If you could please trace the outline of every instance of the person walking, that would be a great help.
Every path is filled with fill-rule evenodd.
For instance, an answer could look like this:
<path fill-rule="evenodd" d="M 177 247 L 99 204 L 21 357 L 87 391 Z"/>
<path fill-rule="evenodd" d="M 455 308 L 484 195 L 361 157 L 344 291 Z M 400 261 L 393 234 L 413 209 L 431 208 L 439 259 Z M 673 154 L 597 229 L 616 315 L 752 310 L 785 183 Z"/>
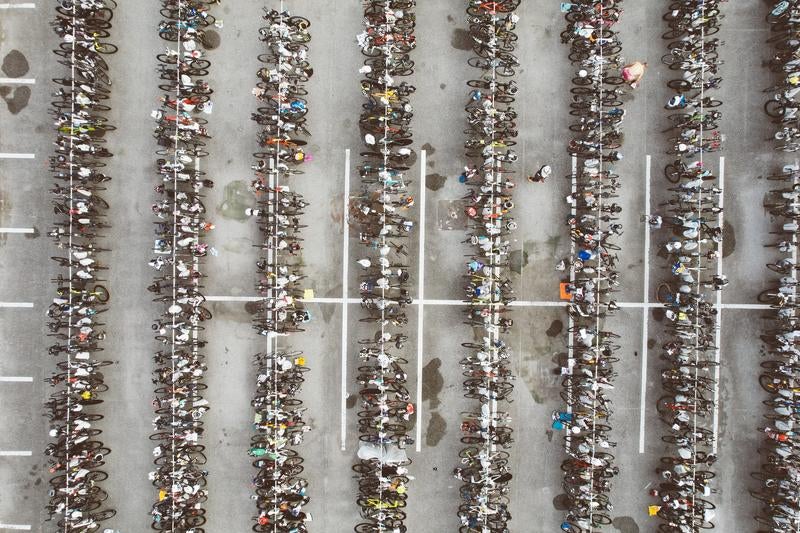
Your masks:
<path fill-rule="evenodd" d="M 533 176 L 529 176 L 528 180 L 534 183 L 543 183 L 552 173 L 552 168 L 548 165 L 543 165 Z"/>
<path fill-rule="evenodd" d="M 623 67 L 622 72 L 622 76 L 625 82 L 632 88 L 636 89 L 648 66 L 649 65 L 645 62 L 636 61 Z"/>

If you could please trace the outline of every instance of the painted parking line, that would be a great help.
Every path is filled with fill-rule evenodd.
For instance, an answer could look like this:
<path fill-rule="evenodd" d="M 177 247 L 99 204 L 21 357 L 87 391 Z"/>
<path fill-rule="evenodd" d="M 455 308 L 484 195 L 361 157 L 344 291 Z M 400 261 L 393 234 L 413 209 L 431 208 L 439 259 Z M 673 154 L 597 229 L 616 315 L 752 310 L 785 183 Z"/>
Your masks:
<path fill-rule="evenodd" d="M 36 80 L 33 78 L 10 78 L 0 77 L 0 85 L 13 85 L 17 84 L 24 85 L 32 85 L 36 83 Z"/>
<path fill-rule="evenodd" d="M 649 333 L 649 308 L 643 305 L 642 312 L 642 335 L 641 358 L 640 416 L 639 433 L 639 454 L 644 453 L 645 441 L 645 411 L 647 379 L 648 348 L 647 344 Z M 649 221 L 651 214 L 651 156 L 646 154 L 645 167 L 645 210 L 644 233 L 644 259 L 643 304 L 649 303 L 649 274 L 650 268 L 649 264 L 650 246 L 650 225 Z"/>
<path fill-rule="evenodd" d="M 34 304 L 31 302 L 0 302 L 0 308 L 33 308 Z"/>
<path fill-rule="evenodd" d="M 425 303 L 424 296 L 425 237 L 426 221 L 425 211 L 426 179 L 426 150 L 420 150 L 420 184 L 419 229 L 419 252 L 418 286 L 419 306 L 417 316 L 417 377 L 416 400 L 416 452 L 421 452 L 422 430 L 422 386 L 423 358 L 424 316 L 423 312 Z"/>
<path fill-rule="evenodd" d="M 20 530 L 29 531 L 33 528 L 31 525 L 9 524 L 0 523 L 0 530 Z"/>
<path fill-rule="evenodd" d="M 32 456 L 32 451 L 4 451 L 0 450 L 0 456 L 11 456 L 28 457 Z"/>
<path fill-rule="evenodd" d="M 33 377 L 19 376 L 0 376 L 0 382 L 11 382 L 30 383 L 33 381 Z"/>
<path fill-rule="evenodd" d="M 345 156 L 344 182 L 343 215 L 342 219 L 343 227 L 342 291 L 342 302 L 346 299 L 348 292 L 349 264 L 349 226 L 348 221 L 350 181 L 350 149 L 345 149 Z M 347 430 L 346 426 L 347 396 L 347 358 L 348 336 L 347 332 L 348 320 L 348 305 L 342 305 L 341 368 L 341 408 L 340 447 L 343 452 L 346 448 L 346 436 Z"/>
<path fill-rule="evenodd" d="M 0 9 L 36 9 L 36 4 L 34 3 L 0 3 Z"/>
<path fill-rule="evenodd" d="M 35 153 L 0 153 L 0 159 L 35 159 Z"/>
<path fill-rule="evenodd" d="M 35 233 L 35 228 L 14 228 L 0 227 L 0 234 L 31 234 Z"/>

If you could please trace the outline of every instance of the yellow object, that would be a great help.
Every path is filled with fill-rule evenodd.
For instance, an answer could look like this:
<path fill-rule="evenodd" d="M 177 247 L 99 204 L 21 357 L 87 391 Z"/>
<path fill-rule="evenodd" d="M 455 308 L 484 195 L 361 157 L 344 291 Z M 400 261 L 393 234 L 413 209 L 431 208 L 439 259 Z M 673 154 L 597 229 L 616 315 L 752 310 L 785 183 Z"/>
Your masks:
<path fill-rule="evenodd" d="M 312 289 L 305 289 L 303 295 L 303 299 L 306 300 L 313 299 L 314 297 L 314 290 Z"/>
<path fill-rule="evenodd" d="M 163 501 L 166 498 L 167 492 L 162 489 L 162 490 L 159 491 L 159 501 Z"/>
<path fill-rule="evenodd" d="M 295 360 L 295 364 L 298 366 L 305 366 L 306 361 L 304 357 L 297 357 Z"/>
<path fill-rule="evenodd" d="M 661 507 L 656 505 L 650 505 L 652 506 L 648 506 L 648 512 L 649 516 L 656 516 L 657 512 L 659 511 Z"/>

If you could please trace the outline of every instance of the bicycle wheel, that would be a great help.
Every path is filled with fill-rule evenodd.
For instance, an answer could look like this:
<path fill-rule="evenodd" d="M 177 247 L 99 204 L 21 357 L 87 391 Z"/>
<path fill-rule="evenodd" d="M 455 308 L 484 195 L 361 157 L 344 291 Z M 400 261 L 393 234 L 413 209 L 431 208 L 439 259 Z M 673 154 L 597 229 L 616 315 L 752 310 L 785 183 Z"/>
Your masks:
<path fill-rule="evenodd" d="M 780 118 L 784 116 L 785 110 L 785 106 L 780 101 L 773 99 L 767 101 L 764 105 L 764 110 L 769 117 L 776 118 Z"/>
<path fill-rule="evenodd" d="M 685 80 L 681 79 L 673 79 L 675 80 L 670 80 L 667 84 L 669 88 L 679 92 L 684 92 L 690 90 L 692 87 L 691 83 Z"/>
<path fill-rule="evenodd" d="M 112 43 L 104 42 L 99 42 L 94 45 L 94 50 L 101 54 L 113 54 L 118 51 L 118 47 Z"/>

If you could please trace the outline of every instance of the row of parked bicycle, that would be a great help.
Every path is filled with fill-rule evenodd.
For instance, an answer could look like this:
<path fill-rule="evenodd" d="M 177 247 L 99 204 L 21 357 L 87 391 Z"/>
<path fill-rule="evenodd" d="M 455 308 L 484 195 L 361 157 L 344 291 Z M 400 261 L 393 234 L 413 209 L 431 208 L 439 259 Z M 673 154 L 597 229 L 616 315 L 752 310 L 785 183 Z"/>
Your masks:
<path fill-rule="evenodd" d="M 567 26 L 561 41 L 570 45 L 569 58 L 577 72 L 572 80 L 570 114 L 575 118 L 569 128 L 573 133 L 566 150 L 573 156 L 572 192 L 567 199 L 572 211 L 568 221 L 572 251 L 568 263 L 569 279 L 562 284 L 569 299 L 568 353 L 561 369 L 563 390 L 561 395 L 567 405 L 566 410 L 553 413 L 553 427 L 565 431 L 564 489 L 569 505 L 560 529 L 572 532 L 593 531 L 611 522 L 612 505 L 609 499 L 611 480 L 618 472 L 611 449 L 617 445 L 610 440 L 612 403 L 608 395 L 616 375 L 613 364 L 619 361 L 617 335 L 606 326 L 605 319 L 618 309 L 613 295 L 620 281 L 616 266 L 618 245 L 613 242 L 623 231 L 617 217 L 622 208 L 615 202 L 621 182 L 613 167 L 623 157 L 619 150 L 623 140 L 621 126 L 625 112 L 622 106 L 626 92 L 621 86 L 625 80 L 620 76 L 622 44 L 616 31 L 611 29 L 622 13 L 620 1 L 586 0 L 571 3 L 565 11 Z"/>
<path fill-rule="evenodd" d="M 211 319 L 211 312 L 203 305 L 201 259 L 210 252 L 204 236 L 215 227 L 208 219 L 202 199 L 204 190 L 215 185 L 201 168 L 201 160 L 209 153 L 203 148 L 210 137 L 206 127 L 212 107 L 209 96 L 214 92 L 202 78 L 209 73 L 210 63 L 204 52 L 206 30 L 214 21 L 207 2 L 196 0 L 162 0 L 160 12 L 163 18 L 158 27 L 158 36 L 169 43 L 165 51 L 157 56 L 161 107 L 151 113 L 155 121 L 154 135 L 159 147 L 156 163 L 156 184 L 157 202 L 152 205 L 155 221 L 154 258 L 148 263 L 157 272 L 149 289 L 163 306 L 152 326 L 156 341 L 162 346 L 154 355 L 155 368 L 152 381 L 155 385 L 153 432 L 150 438 L 157 443 L 153 451 L 155 469 L 148 477 L 159 492 L 151 510 L 153 529 L 177 533 L 202 533 L 206 521 L 204 504 L 208 497 L 204 452 L 205 446 L 200 443 L 204 431 L 202 417 L 211 408 L 202 393 L 207 387 L 203 379 L 207 367 L 205 355 L 200 351 L 206 343 L 202 338 L 205 321 Z"/>
<path fill-rule="evenodd" d="M 107 40 L 111 33 L 111 22 L 116 4 L 113 0 L 59 1 L 55 3 L 56 17 L 50 24 L 62 41 L 54 52 L 69 73 L 52 81 L 58 86 L 50 109 L 56 131 L 55 154 L 50 157 L 50 170 L 56 182 L 51 194 L 56 219 L 50 233 L 59 252 L 52 258 L 62 270 L 55 278 L 56 294 L 47 311 L 49 335 L 58 340 L 47 350 L 56 360 L 56 370 L 45 381 L 54 389 L 44 407 L 49 421 L 51 442 L 45 450 L 51 475 L 47 507 L 53 531 L 76 533 L 95 531 L 116 512 L 105 504 L 108 496 L 101 484 L 109 475 L 101 469 L 110 450 L 100 439 L 101 430 L 96 425 L 104 416 L 97 407 L 108 389 L 102 369 L 113 362 L 101 359 L 102 341 L 106 336 L 99 314 L 108 310 L 109 292 L 102 284 L 104 272 L 108 268 L 103 262 L 103 230 L 110 227 L 106 218 L 109 205 L 103 198 L 104 183 L 112 179 L 102 170 L 111 154 L 105 146 L 105 134 L 115 129 L 104 115 L 109 110 L 110 80 L 105 55 L 116 51 L 116 47 Z"/>
<path fill-rule="evenodd" d="M 797 123 L 800 118 L 800 76 L 797 71 L 800 60 L 796 57 L 800 46 L 795 33 L 798 23 L 798 6 L 794 0 L 779 0 L 772 5 L 766 19 L 770 25 L 771 35 L 767 41 L 773 50 L 766 64 L 775 76 L 776 84 L 764 90 L 772 96 L 765 103 L 764 110 L 776 125 L 776 130 L 773 136 L 776 151 L 795 152 L 800 148 L 800 128 Z"/>
<path fill-rule="evenodd" d="M 763 403 L 769 408 L 765 414 L 764 441 L 760 449 L 762 460 L 761 470 L 756 475 L 762 486 L 750 493 L 762 502 L 761 513 L 755 517 L 765 531 L 785 533 L 800 530 L 800 512 L 798 486 L 800 482 L 800 460 L 796 428 L 799 400 L 797 384 L 800 373 L 800 326 L 798 322 L 797 247 L 800 242 L 800 226 L 797 221 L 800 210 L 800 167 L 796 163 L 783 166 L 780 172 L 767 177 L 773 183 L 763 205 L 775 219 L 777 225 L 767 246 L 776 248 L 779 255 L 768 267 L 780 276 L 760 295 L 759 300 L 775 309 L 766 315 L 770 322 L 762 336 L 766 346 L 765 359 L 761 363 L 760 384 L 770 395 Z M 768 66 L 778 80 L 777 85 L 767 90 L 775 95 L 766 104 L 766 112 L 776 125 L 776 147 L 786 151 L 795 151 L 798 146 L 797 112 L 800 105 L 795 98 L 800 86 L 800 69 L 797 54 L 800 44 L 796 37 L 800 29 L 800 3 L 796 0 L 783 0 L 772 4 L 766 18 L 772 32 L 768 40 L 774 48 Z"/>
<path fill-rule="evenodd" d="M 509 332 L 513 324 L 507 305 L 514 299 L 509 274 L 510 233 L 517 227 L 512 215 L 514 186 L 512 162 L 516 160 L 517 113 L 513 105 L 517 88 L 513 76 L 519 64 L 513 53 L 516 47 L 519 0 L 502 0 L 494 2 L 467 0 L 467 13 L 473 56 L 468 63 L 479 71 L 476 78 L 467 83 L 471 90 L 466 108 L 467 127 L 466 156 L 471 162 L 465 169 L 460 180 L 470 189 L 464 198 L 467 221 L 467 242 L 472 246 L 465 272 L 466 324 L 472 326 L 474 341 L 462 343 L 469 351 L 460 362 L 464 378 L 463 389 L 465 397 L 477 401 L 474 408 L 462 414 L 461 441 L 465 445 L 460 454 L 460 463 L 453 473 L 462 483 L 460 490 L 462 500 L 458 512 L 462 532 L 506 532 L 511 518 L 509 500 L 511 474 L 508 449 L 513 442 L 508 405 L 512 398 L 514 377 L 510 349 L 501 335 Z"/>
<path fill-rule="evenodd" d="M 281 6 L 280 10 L 263 9 L 265 25 L 258 31 L 266 49 L 258 58 L 263 66 L 256 72 L 259 79 L 253 91 L 260 105 L 251 118 L 261 126 L 258 136 L 259 152 L 254 153 L 255 178 L 250 184 L 256 198 L 256 207 L 247 212 L 256 219 L 262 238 L 259 249 L 257 293 L 264 298 L 257 303 L 253 327 L 265 338 L 266 349 L 254 357 L 257 371 L 255 396 L 252 403 L 255 410 L 249 453 L 258 472 L 252 481 L 257 513 L 253 531 L 303 533 L 312 517 L 302 509 L 309 501 L 307 480 L 302 477 L 303 459 L 296 448 L 310 429 L 304 418 L 305 408 L 298 397 L 308 367 L 303 353 L 280 348 L 277 343 L 292 332 L 303 331 L 301 326 L 311 318 L 301 301 L 302 257 L 301 218 L 308 203 L 289 185 L 290 177 L 304 173 L 298 168 L 311 157 L 306 153 L 307 91 L 305 85 L 312 73 L 308 60 L 309 20 L 292 15 Z"/>
<path fill-rule="evenodd" d="M 669 29 L 663 38 L 670 41 L 664 62 L 682 75 L 667 85 L 676 92 L 666 105 L 667 110 L 684 109 L 669 115 L 672 149 L 668 152 L 676 157 L 665 169 L 666 179 L 674 185 L 672 198 L 663 205 L 669 214 L 663 218 L 671 237 L 663 245 L 673 280 L 660 286 L 657 297 L 665 305 L 666 327 L 670 339 L 664 346 L 662 357 L 668 364 L 661 372 L 663 394 L 657 401 L 657 412 L 670 431 L 662 440 L 671 444 L 670 454 L 662 458 L 656 470 L 660 477 L 659 486 L 651 492 L 657 499 L 657 514 L 662 520 L 660 531 L 682 533 L 713 527 L 714 504 L 706 498 L 717 491 L 710 485 L 715 473 L 709 469 L 716 459 L 713 422 L 718 390 L 717 340 L 719 292 L 728 282 L 718 269 L 718 259 L 722 253 L 721 190 L 704 154 L 720 150 L 724 138 L 716 128 L 721 114 L 713 109 L 722 103 L 708 94 L 720 86 L 718 48 L 722 43 L 715 37 L 722 18 L 718 0 L 702 0 L 697 2 L 672 5 L 664 17 Z"/>
<path fill-rule="evenodd" d="M 361 268 L 359 283 L 363 314 L 361 321 L 376 327 L 373 337 L 361 340 L 359 355 L 362 365 L 358 367 L 359 401 L 358 421 L 360 438 L 357 462 L 354 466 L 359 486 L 358 503 L 363 521 L 355 527 L 358 532 L 405 532 L 405 508 L 409 479 L 407 467 L 410 463 L 404 448 L 414 440 L 409 436 L 409 422 L 415 411 L 406 384 L 407 380 L 402 349 L 407 338 L 405 327 L 408 321 L 404 308 L 410 303 L 406 240 L 415 225 L 407 216 L 414 203 L 404 174 L 417 156 L 408 146 L 412 143 L 410 125 L 414 112 L 409 97 L 416 89 L 401 79 L 413 73 L 414 63 L 409 55 L 415 46 L 415 0 L 369 0 L 364 3 L 363 31 L 357 36 L 358 45 L 366 58 L 360 70 L 362 92 L 366 98 L 359 122 L 360 132 L 365 145 L 358 168 L 362 187 L 350 203 L 349 223 L 357 228 L 364 255 L 358 262 Z"/>

